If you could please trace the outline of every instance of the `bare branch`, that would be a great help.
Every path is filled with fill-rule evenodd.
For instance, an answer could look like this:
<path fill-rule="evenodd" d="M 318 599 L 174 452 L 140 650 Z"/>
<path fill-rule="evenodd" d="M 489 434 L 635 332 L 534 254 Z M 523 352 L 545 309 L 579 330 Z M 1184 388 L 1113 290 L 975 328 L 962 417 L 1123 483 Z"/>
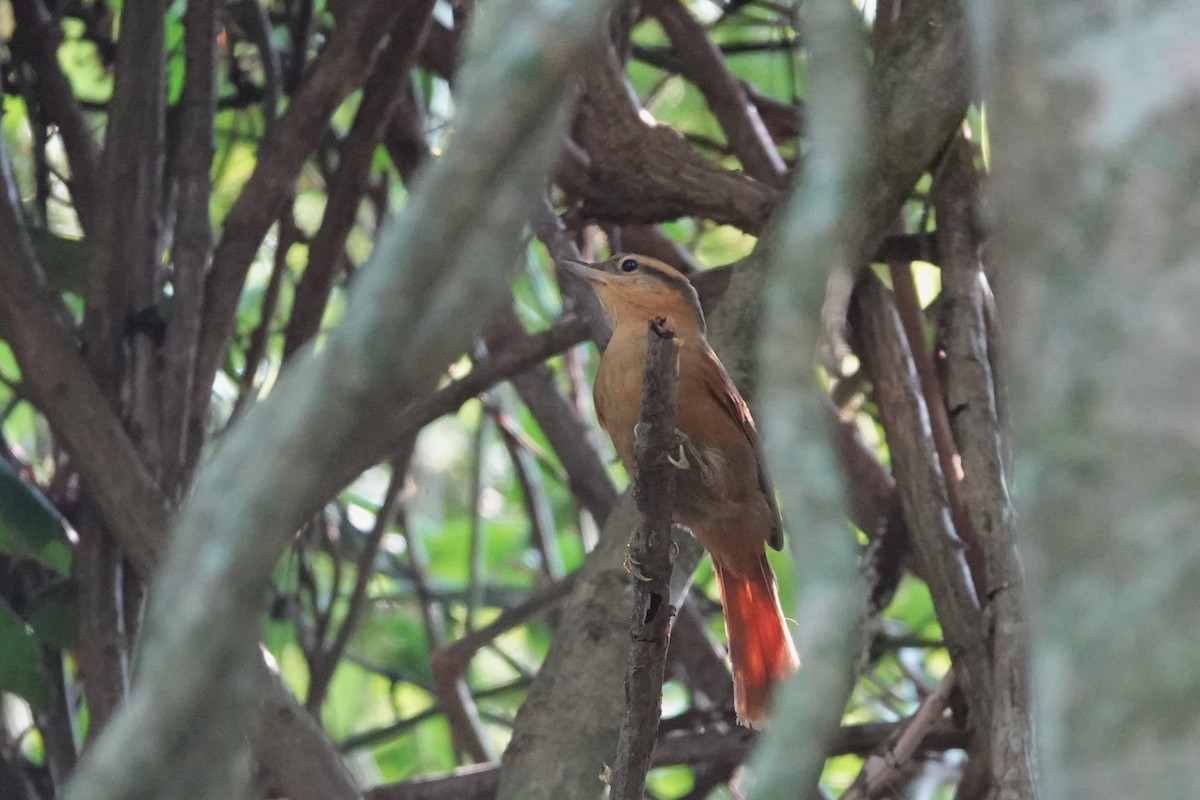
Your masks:
<path fill-rule="evenodd" d="M 999 418 L 997 377 L 991 370 L 986 312 L 990 299 L 980 257 L 972 210 L 978 187 L 970 144 L 960 137 L 949 150 L 945 167 L 934 186 L 940 251 L 945 255 L 942 267 L 943 293 L 947 301 L 943 334 L 946 351 L 946 398 L 962 463 L 962 500 L 978 535 L 984 561 L 991 627 L 993 686 L 992 720 L 989 735 L 992 781 L 1001 787 L 998 797 L 1009 800 L 1034 796 L 1033 738 L 1029 676 L 1029 622 L 1025 608 L 1023 572 L 1017 549 L 1016 520 L 1009 492 L 1004 458 L 1006 433 Z"/>
<path fill-rule="evenodd" d="M 355 4 L 343 14 L 335 36 L 309 73 L 310 79 L 300 88 L 286 111 L 269 130 L 259 147 L 260 160 L 225 220 L 222 236 L 213 254 L 205 291 L 205 308 L 193 384 L 192 415 L 203 418 L 207 412 L 212 383 L 224 351 L 234 331 L 236 309 L 247 272 L 264 236 L 293 188 L 295 178 L 337 105 L 362 81 L 372 63 L 376 47 L 393 23 L 408 11 L 410 3 L 397 3 L 390 0 L 371 0 Z"/>
<path fill-rule="evenodd" d="M 988 731 L 991 699 L 991 669 L 986 650 L 985 628 L 982 611 L 963 554 L 963 546 L 950 521 L 944 478 L 940 468 L 927 413 L 901 323 L 889 295 L 873 273 L 866 273 L 855 295 L 859 298 L 854 323 L 860 354 L 873 384 L 880 418 L 886 434 L 901 501 L 916 555 L 929 587 L 971 715 L 971 727 L 977 734 Z"/>
<path fill-rule="evenodd" d="M 952 669 L 942 679 L 935 690 L 926 696 L 915 714 L 893 733 L 881 747 L 882 752 L 876 752 L 867 758 L 858 776 L 842 795 L 841 800 L 870 800 L 879 796 L 899 777 L 903 770 L 918 752 L 928 733 L 942 717 L 948 703 L 950 694 L 954 686 L 954 673 Z"/>
<path fill-rule="evenodd" d="M 355 221 L 362 195 L 365 191 L 375 148 L 405 95 L 403 91 L 431 18 L 434 0 L 411 0 L 406 11 L 398 20 L 363 90 L 363 99 L 354 122 L 338 149 L 338 170 L 329 190 L 322 223 L 309 246 L 309 260 L 296 291 L 296 299 L 285 332 L 284 354 L 285 359 L 317 333 L 333 282 L 341 263 L 345 240 Z"/>
<path fill-rule="evenodd" d="M 642 380 L 641 409 L 638 425 L 642 432 L 635 445 L 635 472 L 633 491 L 640 517 L 630 542 L 627 561 L 636 580 L 630 646 L 625 682 L 625 713 L 618 740 L 616 758 L 612 769 L 611 792 L 612 800 L 641 800 L 661 713 L 661 694 L 670 627 L 676 609 L 671 603 L 671 532 L 675 486 L 675 468 L 668 458 L 674 443 L 679 364 L 679 345 L 665 319 L 657 318 L 649 324 L 647 353 Z"/>
<path fill-rule="evenodd" d="M 704 95 L 710 110 L 721 125 L 733 152 L 740 160 L 746 173 L 760 181 L 777 188 L 782 188 L 787 169 L 766 129 L 755 105 L 751 103 L 742 84 L 730 73 L 720 50 L 710 37 L 708 32 L 679 0 L 658 0 L 650 5 L 650 11 L 659 22 L 670 39 L 675 53 L 687 66 L 687 73 Z"/>

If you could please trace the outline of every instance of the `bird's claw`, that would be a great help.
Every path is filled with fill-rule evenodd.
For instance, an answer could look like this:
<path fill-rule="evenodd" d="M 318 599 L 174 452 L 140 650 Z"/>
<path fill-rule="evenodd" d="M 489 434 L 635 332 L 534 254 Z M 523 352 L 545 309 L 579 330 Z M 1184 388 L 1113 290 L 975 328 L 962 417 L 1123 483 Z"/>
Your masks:
<path fill-rule="evenodd" d="M 680 548 L 677 542 L 672 538 L 669 544 L 668 557 L 669 562 L 673 564 L 678 556 Z"/>
<path fill-rule="evenodd" d="M 679 456 L 676 458 L 671 455 L 667 456 L 668 461 L 674 466 L 679 469 L 691 469 L 691 462 L 688 460 L 686 447 L 691 444 L 690 437 L 678 428 L 674 428 L 674 434 L 678 447 Z"/>
<path fill-rule="evenodd" d="M 669 463 L 679 469 L 689 469 L 691 465 L 687 457 L 684 444 L 680 441 L 679 446 L 679 455 L 677 459 L 672 455 L 668 454 L 667 459 Z"/>
<path fill-rule="evenodd" d="M 650 582 L 652 578 L 643 574 L 640 570 L 641 564 L 631 556 L 627 554 L 622 565 L 626 571 L 636 579 L 642 582 Z"/>
<path fill-rule="evenodd" d="M 669 453 L 666 457 L 671 465 L 682 470 L 690 469 L 692 465 L 687 455 L 687 448 L 691 443 L 690 437 L 679 429 L 675 427 L 674 434 L 678 447 L 678 456 Z M 650 424 L 638 420 L 633 427 L 633 437 L 635 442 L 650 429 Z"/>

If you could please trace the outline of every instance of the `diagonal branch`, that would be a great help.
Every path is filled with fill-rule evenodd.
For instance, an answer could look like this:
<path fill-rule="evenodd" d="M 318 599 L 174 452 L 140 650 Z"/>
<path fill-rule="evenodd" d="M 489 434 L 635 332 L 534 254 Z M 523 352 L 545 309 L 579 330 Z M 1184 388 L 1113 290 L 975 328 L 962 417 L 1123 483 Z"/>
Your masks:
<path fill-rule="evenodd" d="M 745 175 L 729 171 L 697 154 L 677 132 L 668 126 L 648 125 L 642 120 L 614 51 L 610 49 L 589 71 L 574 130 L 577 141 L 590 159 L 583 181 L 560 169 L 559 178 L 570 191 L 583 199 L 582 213 L 589 218 L 620 223 L 656 223 L 684 216 L 701 216 L 757 233 L 762 228 L 777 197 L 776 190 Z"/>
<path fill-rule="evenodd" d="M 749 176 L 776 188 L 782 188 L 787 169 L 761 119 L 756 105 L 750 101 L 746 89 L 730 72 L 720 49 L 703 26 L 679 0 L 659 0 L 651 5 L 650 12 L 659 22 L 670 39 L 676 56 L 683 62 L 687 74 L 704 95 L 710 110 L 721 126 L 732 150 Z"/>
<path fill-rule="evenodd" d="M 293 188 L 294 181 L 334 110 L 356 86 L 360 85 L 372 64 L 375 49 L 394 22 L 410 9 L 411 2 L 397 3 L 390 0 L 371 0 L 355 4 L 342 14 L 336 34 L 310 70 L 309 78 L 293 98 L 289 108 L 268 131 L 258 149 L 260 160 L 224 221 L 223 232 L 215 250 L 206 283 L 201 337 L 198 345 L 191 412 L 194 421 L 206 418 L 212 384 L 224 351 L 234 332 L 236 311 L 246 275 L 262 241 Z"/>
<path fill-rule="evenodd" d="M 398 21 L 363 90 L 363 99 L 353 124 L 338 149 L 338 170 L 329 190 L 323 220 L 310 245 L 308 262 L 297 289 L 292 311 L 285 332 L 284 354 L 285 359 L 317 333 L 342 256 L 346 238 L 354 225 L 362 196 L 365 192 L 375 149 L 396 110 L 404 99 L 403 89 L 416 58 L 417 51 L 428 27 L 434 2 L 430 0 L 411 0 L 408 11 Z"/>

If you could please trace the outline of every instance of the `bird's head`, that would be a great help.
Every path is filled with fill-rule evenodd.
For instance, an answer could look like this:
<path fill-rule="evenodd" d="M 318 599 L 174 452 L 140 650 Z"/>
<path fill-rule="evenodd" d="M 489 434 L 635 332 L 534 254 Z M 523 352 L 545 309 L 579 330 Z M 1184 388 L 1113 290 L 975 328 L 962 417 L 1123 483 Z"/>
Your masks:
<path fill-rule="evenodd" d="M 702 334 L 705 328 L 704 317 L 696 291 L 686 276 L 670 266 L 656 259 L 635 254 L 621 253 L 596 264 L 568 259 L 562 263 L 568 270 L 586 280 L 592 285 L 615 326 L 624 321 L 644 323 L 658 316 L 672 317 L 678 324 L 696 324 Z"/>

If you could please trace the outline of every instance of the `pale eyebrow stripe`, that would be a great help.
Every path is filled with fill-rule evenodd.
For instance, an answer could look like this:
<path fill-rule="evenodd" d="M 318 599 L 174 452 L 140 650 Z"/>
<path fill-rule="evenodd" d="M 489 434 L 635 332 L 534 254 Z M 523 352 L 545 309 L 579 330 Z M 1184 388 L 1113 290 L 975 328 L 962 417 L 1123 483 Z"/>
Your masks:
<path fill-rule="evenodd" d="M 686 277 L 680 274 L 665 273 L 654 264 L 638 260 L 647 273 L 653 274 L 656 279 L 665 284 L 681 291 L 687 298 L 694 310 L 702 332 L 706 332 L 706 322 L 695 288 Z"/>

